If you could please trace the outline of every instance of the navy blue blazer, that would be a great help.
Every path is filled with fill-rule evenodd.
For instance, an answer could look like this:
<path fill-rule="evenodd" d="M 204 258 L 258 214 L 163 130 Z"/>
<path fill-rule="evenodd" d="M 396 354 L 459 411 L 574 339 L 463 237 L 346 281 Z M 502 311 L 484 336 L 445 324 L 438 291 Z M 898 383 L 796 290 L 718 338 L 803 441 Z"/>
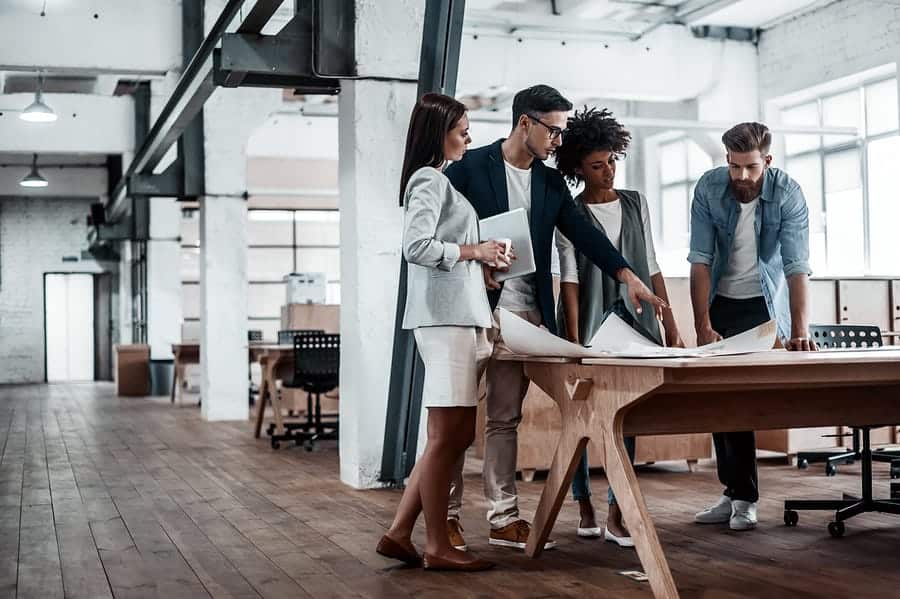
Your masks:
<path fill-rule="evenodd" d="M 554 229 L 558 228 L 573 244 L 577 250 L 585 255 L 599 268 L 614 278 L 617 271 L 630 266 L 604 234 L 583 216 L 583 212 L 579 211 L 562 176 L 539 160 L 534 160 L 531 167 L 531 208 L 530 225 L 536 270 L 537 301 L 544 326 L 557 335 L 557 328 L 551 270 L 551 257 Z M 461 160 L 450 165 L 444 172 L 454 187 L 465 196 L 475 209 L 480 220 L 509 210 L 509 203 L 505 168 L 501 148 L 502 138 L 490 145 L 467 151 Z M 495 309 L 500 299 L 500 290 L 488 291 L 491 310 Z"/>

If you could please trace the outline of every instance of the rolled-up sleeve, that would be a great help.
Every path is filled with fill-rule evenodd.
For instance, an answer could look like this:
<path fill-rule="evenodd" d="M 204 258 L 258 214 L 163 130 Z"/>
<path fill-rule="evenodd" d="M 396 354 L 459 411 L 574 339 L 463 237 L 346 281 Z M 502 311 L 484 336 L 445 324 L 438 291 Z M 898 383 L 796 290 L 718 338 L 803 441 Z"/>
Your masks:
<path fill-rule="evenodd" d="M 571 283 L 579 283 L 577 260 L 574 245 L 558 230 L 556 230 L 555 239 L 558 253 L 560 269 L 560 282 Z"/>
<path fill-rule="evenodd" d="M 805 198 L 799 185 L 795 185 L 786 195 L 781 207 L 782 217 L 779 237 L 784 273 L 788 277 L 799 274 L 810 275 L 811 271 L 809 263 L 809 235 L 808 210 Z"/>
<path fill-rule="evenodd" d="M 708 199 L 703 191 L 705 187 L 700 180 L 695 188 L 693 200 L 691 206 L 691 216 L 690 249 L 687 260 L 692 264 L 699 264 L 712 265 L 714 256 L 715 232 L 709 209 Z"/>
<path fill-rule="evenodd" d="M 405 207 L 403 243 L 403 253 L 408 263 L 449 271 L 453 268 L 460 258 L 460 248 L 458 244 L 440 240 L 435 238 L 436 230 L 447 189 L 448 182 L 444 176 L 436 172 L 423 171 L 416 174 L 409 182 L 405 199 Z"/>

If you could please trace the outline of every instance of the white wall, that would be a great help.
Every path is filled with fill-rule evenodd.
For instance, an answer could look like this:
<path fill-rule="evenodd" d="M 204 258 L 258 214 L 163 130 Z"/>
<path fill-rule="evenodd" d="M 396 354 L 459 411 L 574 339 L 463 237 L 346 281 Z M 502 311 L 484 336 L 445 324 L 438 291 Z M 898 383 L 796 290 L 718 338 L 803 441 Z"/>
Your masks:
<path fill-rule="evenodd" d="M 834 3 L 781 24 L 762 33 L 759 44 L 759 81 L 761 97 L 763 101 L 882 65 L 900 61 L 900 3 L 875 0 L 846 0 Z"/>
<path fill-rule="evenodd" d="M 101 272 L 101 266 L 91 260 L 81 260 L 81 251 L 87 248 L 85 222 L 91 200 L 83 199 L 13 198 L 0 200 L 0 383 L 17 383 L 42 382 L 45 378 L 44 349 L 43 273 L 48 272 Z M 62 262 L 63 256 L 79 256 L 79 262 Z"/>

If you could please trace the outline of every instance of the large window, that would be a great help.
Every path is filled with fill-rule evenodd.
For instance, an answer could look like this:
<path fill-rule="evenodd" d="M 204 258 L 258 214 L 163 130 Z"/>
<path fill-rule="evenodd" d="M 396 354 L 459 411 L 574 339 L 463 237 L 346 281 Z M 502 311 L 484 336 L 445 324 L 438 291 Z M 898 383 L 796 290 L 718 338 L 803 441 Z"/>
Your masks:
<path fill-rule="evenodd" d="M 887 275 L 900 273 L 900 262 L 894 238 L 900 215 L 897 190 L 891 175 L 900 154 L 900 126 L 898 120 L 897 79 L 891 78 L 870 82 L 836 93 L 821 96 L 781 110 L 782 124 L 793 125 L 858 128 L 858 135 L 785 134 L 785 171 L 801 184 L 809 207 L 811 266 L 815 274 L 844 275 Z"/>
<path fill-rule="evenodd" d="M 280 310 L 286 299 L 286 288 L 283 277 L 292 272 L 325 272 L 327 281 L 326 302 L 340 304 L 339 212 L 335 210 L 275 210 L 249 209 L 247 226 L 248 244 L 247 256 L 249 329 L 262 329 L 265 339 L 274 339 L 280 326 Z M 199 285 L 200 268 L 199 217 L 197 211 L 186 211 L 182 220 L 182 265 L 181 270 L 184 317 L 186 321 L 198 321 L 201 315 Z"/>
<path fill-rule="evenodd" d="M 658 151 L 660 194 L 657 204 L 648 198 L 650 209 L 657 208 L 659 226 L 654 228 L 655 242 L 658 262 L 665 276 L 676 276 L 688 274 L 687 256 L 689 251 L 690 221 L 690 208 L 694 187 L 701 176 L 712 167 L 712 158 L 696 143 L 686 136 L 660 143 Z"/>

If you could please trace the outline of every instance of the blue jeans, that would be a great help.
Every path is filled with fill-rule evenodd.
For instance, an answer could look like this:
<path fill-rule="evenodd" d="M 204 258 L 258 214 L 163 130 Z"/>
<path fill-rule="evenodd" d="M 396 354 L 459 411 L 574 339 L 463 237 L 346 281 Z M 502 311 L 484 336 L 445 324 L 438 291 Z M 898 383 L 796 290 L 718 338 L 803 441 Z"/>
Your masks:
<path fill-rule="evenodd" d="M 588 453 L 586 449 L 575 472 L 572 485 L 573 498 L 577 501 L 587 499 L 591 496 L 590 489 Z M 631 463 L 634 463 L 635 453 L 635 437 L 624 437 L 624 444 L 628 454 Z M 608 505 L 616 505 L 616 498 L 611 488 L 608 488 Z"/>

